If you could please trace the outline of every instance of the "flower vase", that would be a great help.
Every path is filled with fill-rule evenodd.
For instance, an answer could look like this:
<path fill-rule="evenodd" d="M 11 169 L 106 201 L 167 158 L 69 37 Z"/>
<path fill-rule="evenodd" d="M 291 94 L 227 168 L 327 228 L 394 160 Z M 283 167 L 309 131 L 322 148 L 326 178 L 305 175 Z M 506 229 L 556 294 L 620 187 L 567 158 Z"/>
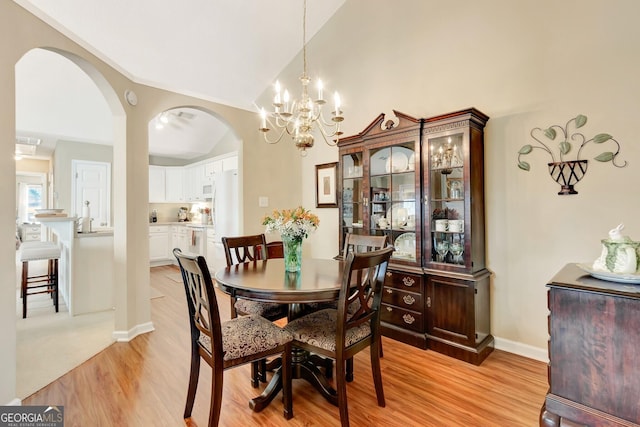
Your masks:
<path fill-rule="evenodd" d="M 285 268 L 285 271 L 290 272 L 298 272 L 301 270 L 302 252 L 302 238 L 294 238 L 283 236 L 282 235 Z"/>

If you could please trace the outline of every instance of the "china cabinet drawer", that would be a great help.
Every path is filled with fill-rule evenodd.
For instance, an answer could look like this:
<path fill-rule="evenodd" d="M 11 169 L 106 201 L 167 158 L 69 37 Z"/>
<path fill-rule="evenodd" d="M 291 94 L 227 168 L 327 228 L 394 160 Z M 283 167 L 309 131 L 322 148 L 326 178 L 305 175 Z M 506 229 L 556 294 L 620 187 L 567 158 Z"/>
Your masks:
<path fill-rule="evenodd" d="M 403 272 L 393 272 L 389 271 L 386 273 L 385 286 L 411 292 L 422 293 L 423 286 L 422 285 L 422 276 L 418 275 L 411 274 Z"/>
<path fill-rule="evenodd" d="M 423 312 L 423 298 L 421 294 L 412 292 L 409 292 L 390 287 L 385 287 L 383 291 L 382 302 L 415 311 Z"/>
<path fill-rule="evenodd" d="M 381 321 L 396 325 L 402 328 L 412 330 L 416 332 L 423 332 L 423 314 L 419 312 L 405 309 L 383 303 L 381 307 Z"/>

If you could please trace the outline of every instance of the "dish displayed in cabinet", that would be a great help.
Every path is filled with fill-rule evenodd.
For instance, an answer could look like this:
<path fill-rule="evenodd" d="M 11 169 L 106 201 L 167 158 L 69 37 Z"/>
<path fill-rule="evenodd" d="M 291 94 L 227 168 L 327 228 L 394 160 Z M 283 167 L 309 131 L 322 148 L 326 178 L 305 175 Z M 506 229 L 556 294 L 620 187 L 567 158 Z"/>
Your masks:
<path fill-rule="evenodd" d="M 393 256 L 397 258 L 406 258 L 413 259 L 415 258 L 416 242 L 416 233 L 403 233 L 394 240 L 394 247 L 397 249 L 393 252 Z"/>
<path fill-rule="evenodd" d="M 407 156 L 403 153 L 399 151 L 394 151 L 392 155 L 386 161 L 385 166 L 385 170 L 387 173 L 391 172 L 395 173 L 402 172 L 408 170 L 409 160 Z"/>

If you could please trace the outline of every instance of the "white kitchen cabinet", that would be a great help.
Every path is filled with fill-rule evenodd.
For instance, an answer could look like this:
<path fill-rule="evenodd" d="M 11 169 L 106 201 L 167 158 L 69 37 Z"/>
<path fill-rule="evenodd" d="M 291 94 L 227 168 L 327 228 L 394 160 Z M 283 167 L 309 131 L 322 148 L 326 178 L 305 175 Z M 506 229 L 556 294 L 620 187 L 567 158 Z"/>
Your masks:
<path fill-rule="evenodd" d="M 221 160 L 222 162 L 222 171 L 237 170 L 238 168 L 238 157 L 236 156 L 231 156 L 233 157 L 228 157 Z"/>
<path fill-rule="evenodd" d="M 189 247 L 188 237 L 187 236 L 187 228 L 183 225 L 171 225 L 171 251 L 174 248 L 179 248 L 183 252 L 187 252 Z"/>
<path fill-rule="evenodd" d="M 185 168 L 180 166 L 181 167 L 165 167 L 165 200 L 169 203 L 181 203 L 186 201 L 184 190 L 184 184 Z"/>
<path fill-rule="evenodd" d="M 165 193 L 166 189 L 165 179 L 165 169 L 167 168 L 161 166 L 149 165 L 149 203 L 162 203 L 166 201 Z"/>
<path fill-rule="evenodd" d="M 205 176 L 209 177 L 213 177 L 217 173 L 219 173 L 223 171 L 223 164 L 222 160 L 215 160 L 217 161 L 212 161 L 205 164 Z"/>
<path fill-rule="evenodd" d="M 195 165 L 191 165 L 184 168 L 185 172 L 185 194 L 188 202 L 201 202 L 205 200 L 203 193 L 203 185 L 205 182 L 205 164 L 197 164 Z"/>
<path fill-rule="evenodd" d="M 172 255 L 170 251 L 169 226 L 165 225 L 149 225 L 149 261 L 155 265 L 165 262 L 170 262 Z"/>

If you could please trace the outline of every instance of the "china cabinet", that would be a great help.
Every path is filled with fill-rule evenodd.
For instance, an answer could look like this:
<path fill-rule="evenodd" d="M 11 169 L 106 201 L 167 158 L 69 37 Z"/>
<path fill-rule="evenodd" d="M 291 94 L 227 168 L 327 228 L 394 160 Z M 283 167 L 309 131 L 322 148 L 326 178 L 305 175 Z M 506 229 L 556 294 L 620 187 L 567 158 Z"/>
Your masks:
<path fill-rule="evenodd" d="M 485 267 L 484 244 L 483 130 L 488 117 L 474 109 L 470 109 L 426 119 L 417 119 L 395 111 L 396 120 L 386 120 L 382 113 L 360 134 L 341 139 L 339 143 L 340 249 L 347 233 L 375 235 L 385 234 L 396 249 L 389 265 L 382 307 L 382 330 L 385 335 L 421 348 L 429 348 L 475 364 L 481 363 L 494 347 L 489 322 L 489 273 Z"/>

